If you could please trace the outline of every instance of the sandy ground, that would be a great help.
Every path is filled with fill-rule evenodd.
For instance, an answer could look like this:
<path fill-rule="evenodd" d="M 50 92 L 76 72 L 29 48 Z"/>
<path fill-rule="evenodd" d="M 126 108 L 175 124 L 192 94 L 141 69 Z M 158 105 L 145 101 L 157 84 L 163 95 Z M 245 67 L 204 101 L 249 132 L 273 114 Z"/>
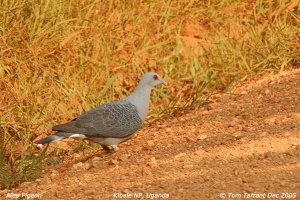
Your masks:
<path fill-rule="evenodd" d="M 47 167 L 36 181 L 23 183 L 19 187 L 0 191 L 0 199 L 7 199 L 13 195 L 20 195 L 20 199 L 25 199 L 26 195 L 32 194 L 31 198 L 52 200 L 53 199 L 118 199 L 127 197 L 131 199 L 145 198 L 188 199 L 240 199 L 300 199 L 300 69 L 294 69 L 275 75 L 267 75 L 259 77 L 240 83 L 229 93 L 216 96 L 211 103 L 199 109 L 178 118 L 162 119 L 153 123 L 145 125 L 137 137 L 119 146 L 119 151 L 108 156 L 104 161 L 100 159 L 106 154 L 101 150 L 90 155 L 84 155 L 83 161 L 74 160 L 65 162 L 60 166 Z"/>

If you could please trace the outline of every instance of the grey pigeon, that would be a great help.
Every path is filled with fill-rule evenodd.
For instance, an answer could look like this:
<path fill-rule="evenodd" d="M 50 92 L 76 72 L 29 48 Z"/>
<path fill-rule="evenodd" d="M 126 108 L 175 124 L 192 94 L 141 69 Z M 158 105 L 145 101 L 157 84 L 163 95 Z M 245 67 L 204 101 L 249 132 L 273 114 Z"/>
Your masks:
<path fill-rule="evenodd" d="M 136 131 L 140 129 L 148 113 L 149 107 L 151 90 L 156 85 L 165 84 L 165 81 L 161 79 L 157 73 L 149 72 L 144 74 L 134 92 L 129 96 L 123 99 L 101 105 L 81 115 L 69 122 L 64 124 L 54 126 L 51 130 L 56 131 L 56 133 L 34 142 L 40 146 L 53 141 L 62 140 L 66 138 L 81 138 L 90 140 L 99 143 L 103 149 L 109 152 L 115 151 L 117 149 L 117 145 L 133 137 Z"/>

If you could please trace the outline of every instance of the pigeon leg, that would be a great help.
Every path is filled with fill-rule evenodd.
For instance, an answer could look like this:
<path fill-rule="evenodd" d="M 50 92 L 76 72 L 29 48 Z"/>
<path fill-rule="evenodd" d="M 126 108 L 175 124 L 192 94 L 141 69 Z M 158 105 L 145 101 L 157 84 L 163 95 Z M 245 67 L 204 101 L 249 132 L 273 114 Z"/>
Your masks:
<path fill-rule="evenodd" d="M 118 149 L 117 145 L 111 145 L 112 149 L 113 152 L 118 150 Z"/>
<path fill-rule="evenodd" d="M 112 152 L 112 148 L 111 150 L 108 146 L 102 145 L 100 146 L 107 152 L 111 153 Z"/>
<path fill-rule="evenodd" d="M 118 149 L 117 145 L 112 145 L 109 147 L 110 146 L 101 145 L 102 148 L 107 152 L 111 153 L 117 151 Z"/>

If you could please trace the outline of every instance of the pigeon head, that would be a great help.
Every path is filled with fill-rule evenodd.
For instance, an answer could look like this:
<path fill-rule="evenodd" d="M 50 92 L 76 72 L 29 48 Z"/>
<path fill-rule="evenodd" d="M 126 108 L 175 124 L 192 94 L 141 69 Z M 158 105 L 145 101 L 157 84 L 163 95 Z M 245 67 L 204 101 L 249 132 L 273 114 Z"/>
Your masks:
<path fill-rule="evenodd" d="M 166 82 L 156 73 L 152 72 L 148 72 L 144 74 L 140 81 L 140 84 L 146 86 L 150 86 L 151 88 L 157 85 L 162 84 L 166 85 Z"/>
<path fill-rule="evenodd" d="M 165 84 L 167 83 L 163 80 L 161 78 L 157 73 L 152 72 L 148 72 L 144 74 L 140 80 L 140 81 L 133 93 L 129 96 L 124 99 L 134 105 L 137 109 L 138 113 L 139 116 L 142 121 L 146 118 L 149 108 L 151 91 L 154 86 L 161 84 Z"/>

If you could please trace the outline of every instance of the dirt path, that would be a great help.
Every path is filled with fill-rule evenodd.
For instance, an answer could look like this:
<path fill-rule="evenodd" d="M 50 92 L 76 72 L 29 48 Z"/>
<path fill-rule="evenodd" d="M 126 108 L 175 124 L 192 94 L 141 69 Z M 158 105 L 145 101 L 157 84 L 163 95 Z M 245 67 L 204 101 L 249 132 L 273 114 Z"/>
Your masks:
<path fill-rule="evenodd" d="M 24 183 L 16 189 L 0 191 L 0 196 L 3 200 L 9 192 L 22 195 L 22 193 L 41 194 L 41 199 L 115 199 L 126 196 L 135 199 L 137 193 L 143 193 L 144 198 L 150 197 L 150 193 L 173 199 L 220 199 L 220 193 L 224 193 L 226 200 L 229 196 L 236 199 L 283 199 L 282 193 L 298 193 L 290 195 L 291 199 L 300 199 L 300 69 L 281 73 L 277 75 L 269 75 L 239 84 L 230 94 L 221 95 L 215 98 L 212 103 L 198 110 L 177 118 L 162 120 L 144 127 L 136 138 L 120 146 L 119 151 L 103 161 L 98 161 L 95 157 L 86 162 L 80 162 L 70 167 L 53 167 L 45 171 L 38 180 L 28 183 Z M 249 198 L 244 193 L 265 195 L 258 198 Z"/>

